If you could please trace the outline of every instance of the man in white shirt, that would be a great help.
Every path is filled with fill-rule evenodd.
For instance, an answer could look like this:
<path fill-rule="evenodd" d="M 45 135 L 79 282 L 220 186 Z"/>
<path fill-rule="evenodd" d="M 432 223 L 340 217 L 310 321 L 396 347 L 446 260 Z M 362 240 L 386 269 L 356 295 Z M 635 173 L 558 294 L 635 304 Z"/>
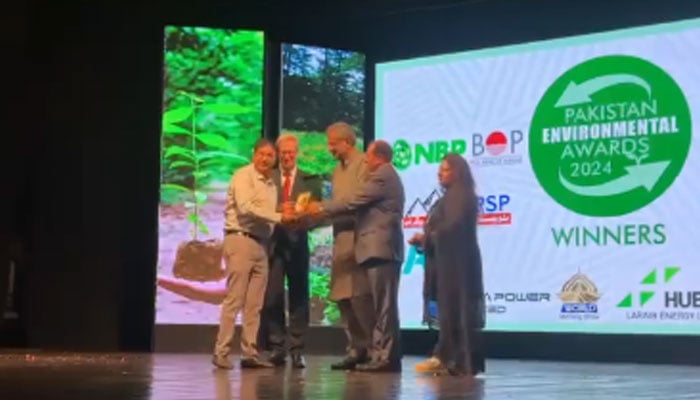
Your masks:
<path fill-rule="evenodd" d="M 241 339 L 241 368 L 271 368 L 272 364 L 259 358 L 257 346 L 257 338 L 260 321 L 260 313 L 263 305 L 268 276 L 268 245 L 275 224 L 293 220 L 294 208 L 285 207 L 282 213 L 277 211 L 277 189 L 271 176 L 276 156 L 274 145 L 265 139 L 260 139 L 255 145 L 252 163 L 236 171 L 233 175 L 229 186 L 225 210 L 225 233 L 223 251 L 228 275 L 226 296 L 222 304 L 219 330 L 214 351 L 213 364 L 220 368 L 231 369 L 232 365 L 229 359 L 236 318 L 242 308 L 243 314 L 243 323 Z"/>

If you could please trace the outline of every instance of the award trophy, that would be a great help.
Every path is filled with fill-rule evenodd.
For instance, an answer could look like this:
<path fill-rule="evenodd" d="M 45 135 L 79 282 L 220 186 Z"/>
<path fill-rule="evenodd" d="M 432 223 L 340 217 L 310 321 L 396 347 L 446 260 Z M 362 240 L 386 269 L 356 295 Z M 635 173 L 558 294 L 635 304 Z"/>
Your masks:
<path fill-rule="evenodd" d="M 299 194 L 296 200 L 295 209 L 296 213 L 301 213 L 305 211 L 307 208 L 310 202 L 311 198 L 311 192 L 302 192 L 304 193 Z"/>

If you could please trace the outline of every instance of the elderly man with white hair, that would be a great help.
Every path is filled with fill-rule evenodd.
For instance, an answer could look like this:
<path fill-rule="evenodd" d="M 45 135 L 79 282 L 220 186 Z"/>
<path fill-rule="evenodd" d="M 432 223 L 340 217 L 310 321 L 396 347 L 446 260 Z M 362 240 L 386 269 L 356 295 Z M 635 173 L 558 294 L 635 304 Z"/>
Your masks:
<path fill-rule="evenodd" d="M 277 225 L 273 232 L 269 254 L 270 266 L 260 329 L 260 340 L 270 352 L 268 360 L 273 364 L 279 366 L 284 365 L 289 354 L 292 368 L 304 368 L 305 364 L 302 353 L 304 345 L 304 336 L 309 324 L 309 252 L 307 226 L 298 225 Z M 298 137 L 290 133 L 283 133 L 278 138 L 276 143 L 279 163 L 271 176 L 278 190 L 278 203 L 281 207 L 293 205 L 299 195 L 307 192 L 311 194 L 311 200 L 321 200 L 322 184 L 321 178 L 298 169 L 297 161 L 299 146 Z M 285 316 L 285 277 L 288 284 L 287 302 L 288 306 L 288 325 Z"/>

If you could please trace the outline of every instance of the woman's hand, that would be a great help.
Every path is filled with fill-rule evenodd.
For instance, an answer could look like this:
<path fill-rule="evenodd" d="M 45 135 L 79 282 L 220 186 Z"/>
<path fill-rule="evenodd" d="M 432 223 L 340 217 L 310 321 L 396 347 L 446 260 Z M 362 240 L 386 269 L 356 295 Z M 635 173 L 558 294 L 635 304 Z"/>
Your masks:
<path fill-rule="evenodd" d="M 416 233 L 409 239 L 408 243 L 411 245 L 416 246 L 423 246 L 424 244 L 424 234 L 422 233 Z"/>

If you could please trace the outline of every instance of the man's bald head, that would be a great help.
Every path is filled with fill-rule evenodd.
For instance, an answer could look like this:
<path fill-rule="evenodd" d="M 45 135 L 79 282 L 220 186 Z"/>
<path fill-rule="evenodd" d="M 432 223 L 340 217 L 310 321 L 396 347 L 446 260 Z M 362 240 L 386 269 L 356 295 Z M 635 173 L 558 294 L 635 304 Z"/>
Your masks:
<path fill-rule="evenodd" d="M 392 162 L 393 158 L 393 150 L 390 144 L 383 140 L 379 140 L 372 142 L 368 151 L 371 151 L 376 156 L 382 159 L 387 162 Z"/>
<path fill-rule="evenodd" d="M 371 143 L 368 149 L 367 154 L 367 165 L 371 172 L 383 165 L 392 163 L 393 157 L 393 150 L 391 146 L 386 141 L 382 140 L 378 140 Z"/>

